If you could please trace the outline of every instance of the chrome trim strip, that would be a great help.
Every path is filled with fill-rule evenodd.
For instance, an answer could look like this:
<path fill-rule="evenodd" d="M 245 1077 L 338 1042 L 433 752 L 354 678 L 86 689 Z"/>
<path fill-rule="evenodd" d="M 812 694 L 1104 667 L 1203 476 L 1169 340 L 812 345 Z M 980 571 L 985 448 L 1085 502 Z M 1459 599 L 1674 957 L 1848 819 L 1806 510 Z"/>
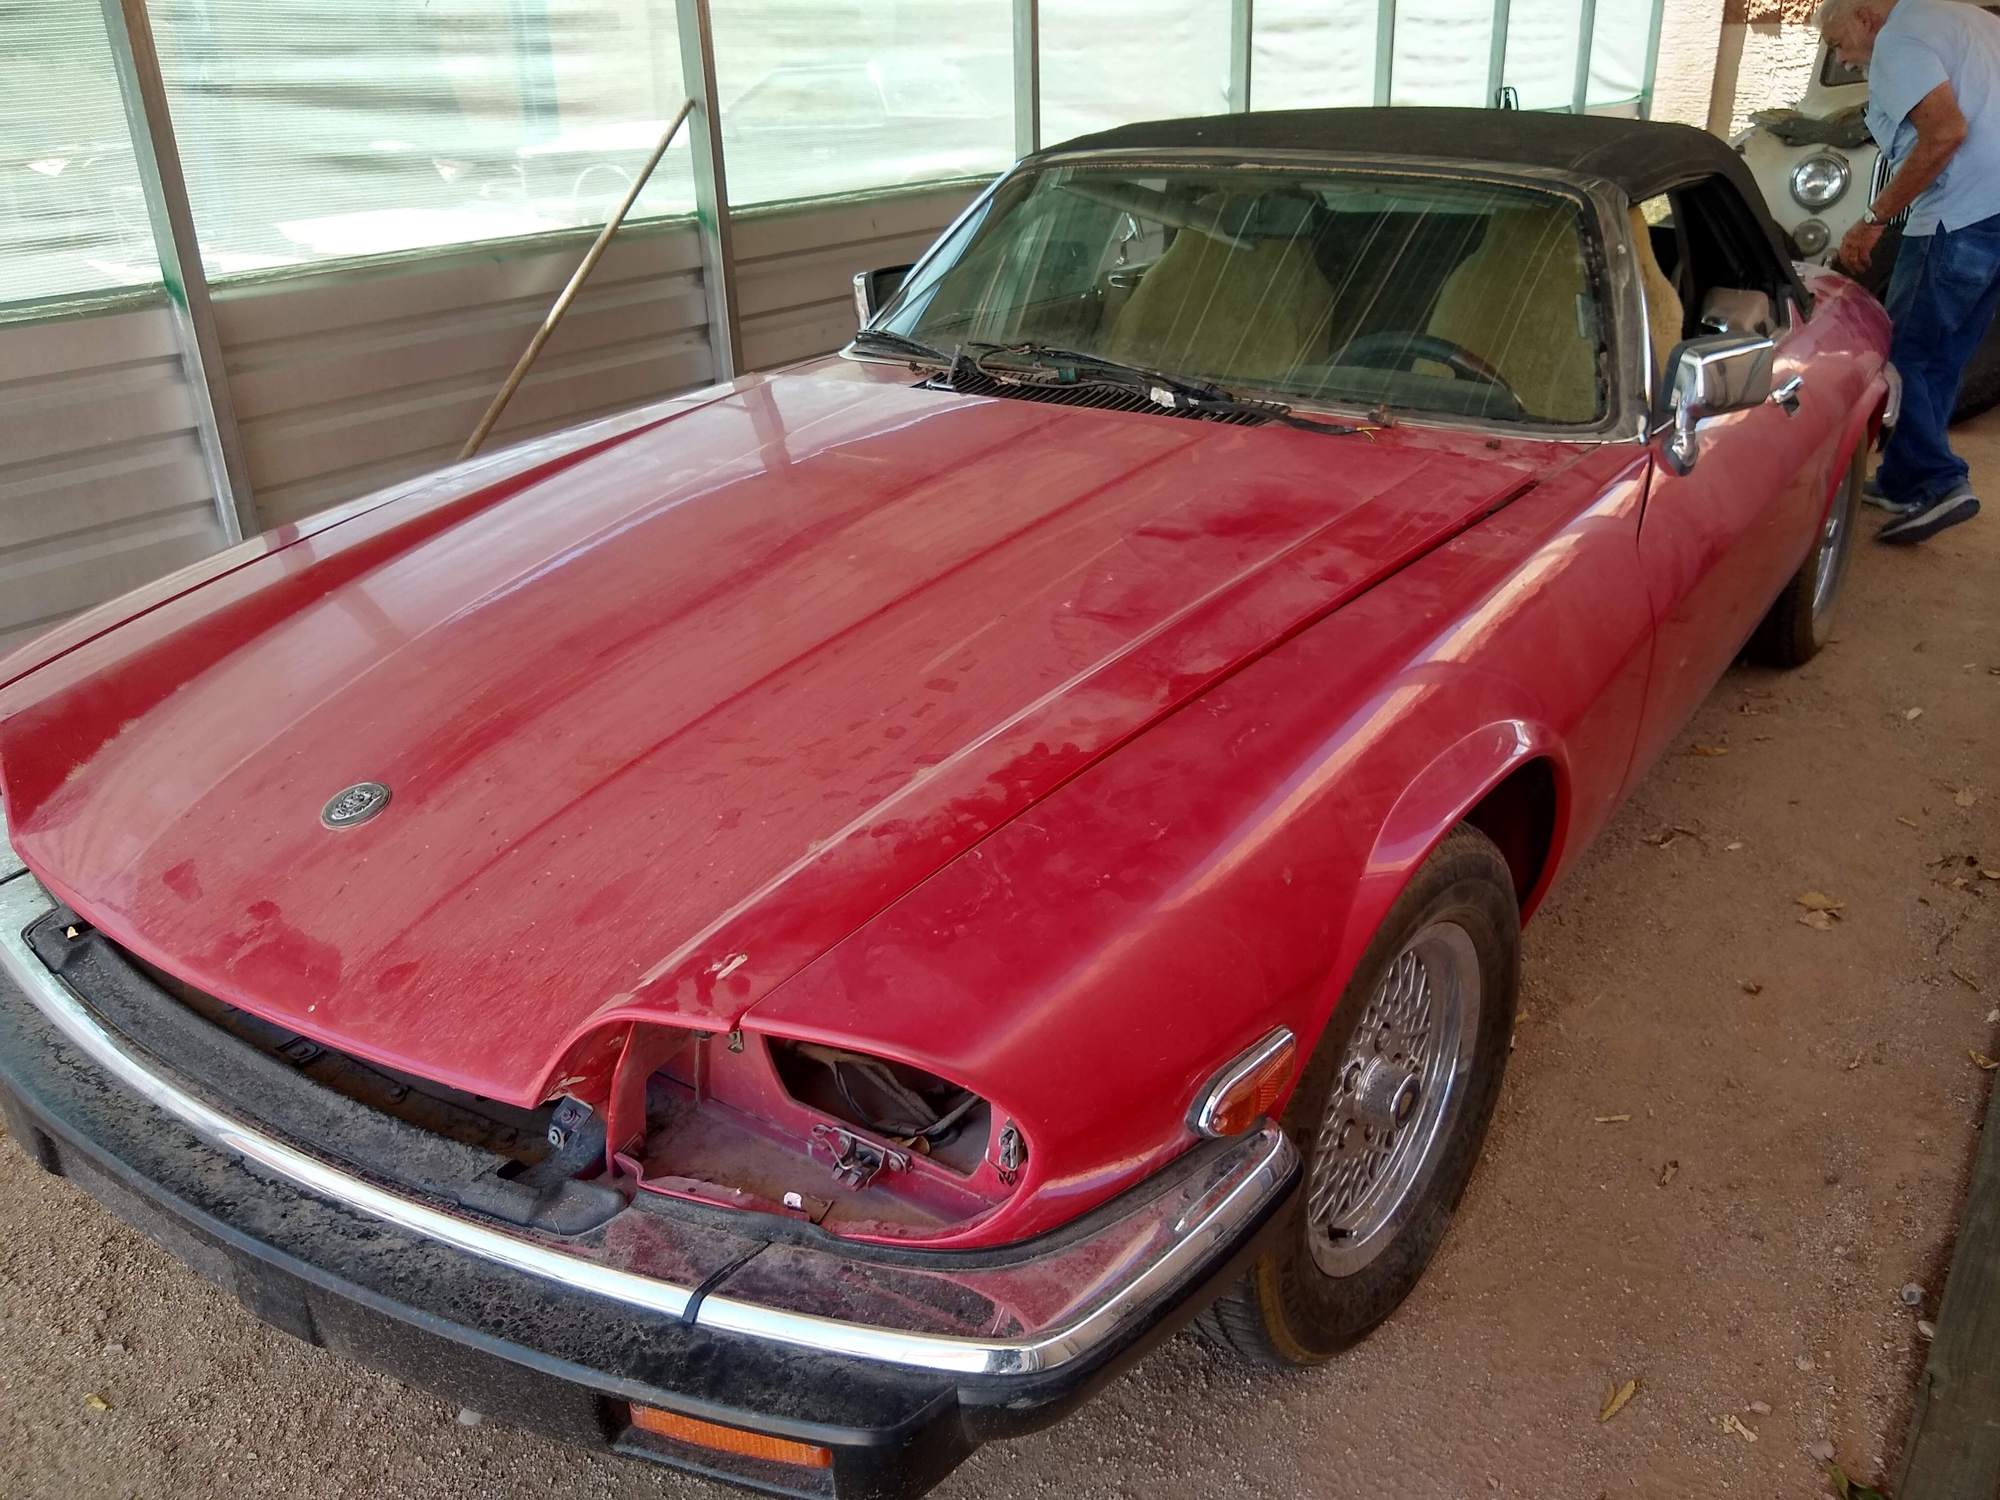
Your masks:
<path fill-rule="evenodd" d="M 1291 1177 L 1298 1159 L 1295 1148 L 1275 1126 L 1266 1126 L 1217 1163 L 1205 1192 L 1146 1240 L 1147 1253 L 1119 1259 L 1105 1270 L 1099 1294 L 1057 1325 L 1020 1338 L 974 1338 L 866 1324 L 744 1301 L 718 1288 L 699 1303 L 696 1325 L 769 1342 L 888 1365 L 959 1375 L 1015 1376 L 1053 1369 L 1089 1353 L 1114 1336 L 1132 1315 L 1156 1301 L 1234 1240 Z M 596 1262 L 549 1241 L 491 1226 L 373 1182 L 305 1153 L 205 1103 L 150 1067 L 95 1020 L 63 982 L 43 965 L 25 941 L 25 930 L 57 904 L 32 877 L 23 875 L 0 884 L 0 968 L 65 1037 L 121 1084 L 189 1127 L 198 1137 L 320 1197 L 385 1220 L 418 1235 L 520 1271 L 666 1316 L 684 1317 L 692 1288 Z"/>
<path fill-rule="evenodd" d="M 1221 1133 L 1214 1129 L 1214 1118 L 1219 1102 L 1242 1078 L 1261 1067 L 1285 1048 L 1295 1047 L 1295 1036 L 1288 1027 L 1279 1026 L 1236 1056 L 1214 1075 L 1190 1112 L 1189 1125 L 1196 1132 L 1208 1138 L 1219 1138 Z"/>

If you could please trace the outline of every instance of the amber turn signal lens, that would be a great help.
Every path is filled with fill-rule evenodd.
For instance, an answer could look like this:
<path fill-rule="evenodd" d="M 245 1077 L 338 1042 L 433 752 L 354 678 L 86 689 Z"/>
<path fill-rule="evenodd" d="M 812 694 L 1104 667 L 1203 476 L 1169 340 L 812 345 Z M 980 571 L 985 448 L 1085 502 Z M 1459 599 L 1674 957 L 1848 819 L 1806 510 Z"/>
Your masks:
<path fill-rule="evenodd" d="M 1225 1065 L 1210 1081 L 1198 1097 L 1188 1119 L 1192 1129 L 1208 1137 L 1226 1137 L 1242 1133 L 1271 1112 L 1291 1079 L 1297 1046 L 1290 1030 L 1280 1026 Z"/>
<path fill-rule="evenodd" d="M 829 1468 L 833 1458 L 828 1448 L 726 1426 L 634 1403 L 630 1408 L 630 1425 L 643 1431 L 713 1451 L 810 1468 Z"/>

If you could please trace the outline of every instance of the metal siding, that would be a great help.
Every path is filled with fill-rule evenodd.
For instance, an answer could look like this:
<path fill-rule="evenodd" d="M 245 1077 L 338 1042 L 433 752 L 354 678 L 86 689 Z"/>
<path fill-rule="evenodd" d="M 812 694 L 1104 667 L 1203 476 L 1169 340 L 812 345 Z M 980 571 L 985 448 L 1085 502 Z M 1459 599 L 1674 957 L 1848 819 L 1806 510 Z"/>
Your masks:
<path fill-rule="evenodd" d="M 0 649 L 9 650 L 65 616 L 198 559 L 224 543 L 195 427 L 194 407 L 177 353 L 163 297 L 96 314 L 0 325 Z"/>
<path fill-rule="evenodd" d="M 279 526 L 450 461 L 531 335 L 589 240 L 584 233 L 401 257 L 392 262 L 216 287 L 215 312 L 252 485 L 264 526 Z M 46 625 L 198 558 L 223 543 L 164 301 L 102 314 L 0 326 L 0 651 Z M 713 380 L 699 242 L 689 223 L 634 225 L 616 239 L 495 432 L 500 442 L 570 425 Z M 830 351 L 853 332 L 851 276 L 857 270 L 914 260 L 980 188 L 965 184 L 756 211 L 735 221 L 745 369 L 770 368 Z"/>

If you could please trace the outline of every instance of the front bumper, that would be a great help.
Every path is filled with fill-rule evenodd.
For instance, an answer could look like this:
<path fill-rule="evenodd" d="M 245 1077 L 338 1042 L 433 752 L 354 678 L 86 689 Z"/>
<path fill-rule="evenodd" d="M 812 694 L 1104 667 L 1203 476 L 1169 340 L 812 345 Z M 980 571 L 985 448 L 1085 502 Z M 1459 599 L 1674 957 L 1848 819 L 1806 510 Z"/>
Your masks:
<path fill-rule="evenodd" d="M 232 1112 L 105 1020 L 36 951 L 26 935 L 58 908 L 30 875 L 0 864 L 0 1098 L 11 1132 L 36 1162 L 71 1179 L 276 1325 L 499 1418 L 779 1493 L 887 1496 L 922 1493 L 983 1442 L 1051 1422 L 1200 1305 L 1202 1295 L 1240 1267 L 1291 1197 L 1298 1179 L 1297 1153 L 1274 1127 L 1203 1150 L 1074 1226 L 1028 1245 L 988 1254 L 877 1253 L 752 1219 L 635 1202 L 585 1234 L 563 1235 L 496 1220 L 366 1173 Z M 632 1427 L 630 1403 L 826 1449 L 824 1468 L 736 1456 Z"/>

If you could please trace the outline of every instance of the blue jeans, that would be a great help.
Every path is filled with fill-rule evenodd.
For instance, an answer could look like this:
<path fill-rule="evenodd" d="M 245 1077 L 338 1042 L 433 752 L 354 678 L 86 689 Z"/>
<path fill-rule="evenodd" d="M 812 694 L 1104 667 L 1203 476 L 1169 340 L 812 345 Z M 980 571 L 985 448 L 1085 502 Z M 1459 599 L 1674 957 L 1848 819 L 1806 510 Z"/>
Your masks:
<path fill-rule="evenodd" d="M 2000 301 L 2000 215 L 1949 232 L 1940 227 L 1930 235 L 1904 238 L 1885 300 L 1893 325 L 1890 357 L 1904 381 L 1902 414 L 1887 445 L 1876 479 L 1890 500 L 1928 504 L 1968 481 L 1968 465 L 1949 448 L 1947 429 L 1965 366 L 1984 338 Z"/>

